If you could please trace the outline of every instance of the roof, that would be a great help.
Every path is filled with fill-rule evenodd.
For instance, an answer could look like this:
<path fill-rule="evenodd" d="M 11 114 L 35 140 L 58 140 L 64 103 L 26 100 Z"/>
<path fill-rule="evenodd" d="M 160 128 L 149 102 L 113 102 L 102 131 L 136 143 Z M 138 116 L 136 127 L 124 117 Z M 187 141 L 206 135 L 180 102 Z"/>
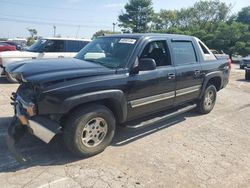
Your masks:
<path fill-rule="evenodd" d="M 70 38 L 56 37 L 42 37 L 42 39 L 55 40 L 69 40 L 84 41 L 91 41 L 91 39 L 87 39 L 77 38 Z"/>
<path fill-rule="evenodd" d="M 133 38 L 138 38 L 136 39 L 147 37 L 163 37 L 174 38 L 172 37 L 177 38 L 192 38 L 192 36 L 185 35 L 175 34 L 170 34 L 154 33 L 136 33 L 130 34 L 132 33 L 128 33 L 124 34 L 120 34 L 108 35 L 102 37 L 118 37 Z"/>

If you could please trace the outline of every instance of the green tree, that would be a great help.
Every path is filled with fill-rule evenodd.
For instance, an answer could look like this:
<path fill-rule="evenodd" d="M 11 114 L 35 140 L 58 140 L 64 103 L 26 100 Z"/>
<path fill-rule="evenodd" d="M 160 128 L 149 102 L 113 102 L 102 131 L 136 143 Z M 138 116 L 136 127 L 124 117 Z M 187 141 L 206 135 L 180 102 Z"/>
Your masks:
<path fill-rule="evenodd" d="M 93 34 L 92 39 L 94 39 L 100 36 L 108 35 L 115 34 L 120 34 L 120 32 L 115 32 L 107 30 L 101 30 L 97 31 L 97 32 Z"/>
<path fill-rule="evenodd" d="M 238 14 L 237 21 L 242 23 L 250 25 L 250 6 L 246 7 L 242 8 L 242 9 Z"/>
<path fill-rule="evenodd" d="M 29 32 L 32 38 L 34 38 L 37 34 L 38 33 L 36 29 L 32 29 L 28 28 L 27 29 Z"/>
<path fill-rule="evenodd" d="M 30 46 L 35 43 L 35 39 L 31 37 L 28 37 L 27 40 L 27 46 Z"/>
<path fill-rule="evenodd" d="M 27 28 L 28 32 L 30 33 L 30 37 L 27 38 L 27 44 L 28 46 L 32 45 L 35 41 L 36 36 L 38 32 L 36 31 L 38 30 L 34 29 Z"/>
<path fill-rule="evenodd" d="M 244 56 L 250 54 L 250 33 L 248 29 L 248 25 L 236 22 L 232 22 L 232 24 L 228 24 L 224 22 L 221 22 L 215 32 L 214 39 L 212 42 L 212 44 L 215 49 L 221 49 L 225 52 L 232 56 L 232 54 L 240 54 Z"/>
<path fill-rule="evenodd" d="M 177 24 L 177 11 L 175 10 L 163 10 L 163 9 L 159 11 L 161 12 L 155 14 L 152 21 L 153 21 L 152 28 L 154 30 L 165 30 L 171 27 L 175 27 Z"/>
<path fill-rule="evenodd" d="M 124 32 L 133 32 L 140 33 L 147 32 L 149 29 L 149 25 L 153 18 L 154 14 L 153 8 L 152 5 L 152 0 L 129 0 L 129 1 L 125 6 L 125 12 L 122 12 L 120 16 L 119 14 L 118 20 L 119 22 L 119 26 L 122 27 Z"/>

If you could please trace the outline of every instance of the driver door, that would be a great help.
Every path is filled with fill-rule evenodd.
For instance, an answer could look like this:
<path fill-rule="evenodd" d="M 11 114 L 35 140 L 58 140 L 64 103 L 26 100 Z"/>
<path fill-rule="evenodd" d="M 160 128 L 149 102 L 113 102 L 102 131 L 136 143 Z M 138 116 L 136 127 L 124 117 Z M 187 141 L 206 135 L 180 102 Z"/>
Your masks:
<path fill-rule="evenodd" d="M 144 48 L 139 58 L 151 58 L 155 60 L 157 66 L 155 70 L 145 71 L 141 71 L 137 74 L 133 75 L 130 75 L 128 85 L 129 83 L 129 87 L 128 100 L 129 102 L 128 119 L 132 119 L 139 116 L 152 113 L 169 107 L 173 105 L 175 97 L 175 90 L 176 84 L 175 73 L 175 69 L 171 62 L 170 54 L 168 49 L 167 40 L 154 40 L 149 42 L 145 44 Z"/>

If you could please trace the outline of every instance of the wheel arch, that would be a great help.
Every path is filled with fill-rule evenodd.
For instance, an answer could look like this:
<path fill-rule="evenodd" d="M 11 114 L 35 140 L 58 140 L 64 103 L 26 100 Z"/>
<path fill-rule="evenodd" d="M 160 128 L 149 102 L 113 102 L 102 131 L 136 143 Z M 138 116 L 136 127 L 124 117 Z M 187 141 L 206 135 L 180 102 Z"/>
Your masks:
<path fill-rule="evenodd" d="M 222 88 L 223 81 L 223 77 L 221 72 L 217 71 L 217 72 L 210 73 L 205 76 L 205 80 L 204 81 L 201 89 L 201 93 L 199 97 L 200 98 L 202 97 L 204 93 L 206 88 L 209 84 L 213 84 L 216 88 L 217 92 L 218 91 Z"/>
<path fill-rule="evenodd" d="M 107 90 L 103 91 L 93 92 L 90 93 L 79 95 L 66 99 L 62 105 L 62 108 L 66 109 L 67 113 L 61 117 L 65 118 L 75 110 L 79 108 L 83 108 L 85 106 L 93 104 L 100 104 L 105 106 L 110 109 L 113 113 L 117 121 L 117 122 L 121 123 L 125 121 L 127 117 L 127 102 L 123 92 L 120 90 Z"/>

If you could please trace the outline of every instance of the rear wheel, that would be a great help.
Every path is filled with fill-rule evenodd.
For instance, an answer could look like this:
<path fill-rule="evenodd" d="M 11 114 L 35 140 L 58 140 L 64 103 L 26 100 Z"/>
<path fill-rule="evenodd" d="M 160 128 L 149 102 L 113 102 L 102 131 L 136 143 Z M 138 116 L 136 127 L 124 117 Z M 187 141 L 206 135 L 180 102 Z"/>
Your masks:
<path fill-rule="evenodd" d="M 102 105 L 90 105 L 92 106 L 74 111 L 66 122 L 63 133 L 64 138 L 67 148 L 75 154 L 81 157 L 85 157 L 90 156 L 97 154 L 101 152 L 109 145 L 113 138 L 115 130 L 115 119 L 113 113 L 106 107 Z"/>
<path fill-rule="evenodd" d="M 7 80 L 9 81 L 7 82 L 14 83 L 18 83 L 18 81 L 7 72 L 5 72 Z"/>
<path fill-rule="evenodd" d="M 198 102 L 198 106 L 197 107 L 198 111 L 202 114 L 206 114 L 210 112 L 214 107 L 216 100 L 217 95 L 217 91 L 214 85 L 209 85 L 206 89 L 202 97 Z"/>

